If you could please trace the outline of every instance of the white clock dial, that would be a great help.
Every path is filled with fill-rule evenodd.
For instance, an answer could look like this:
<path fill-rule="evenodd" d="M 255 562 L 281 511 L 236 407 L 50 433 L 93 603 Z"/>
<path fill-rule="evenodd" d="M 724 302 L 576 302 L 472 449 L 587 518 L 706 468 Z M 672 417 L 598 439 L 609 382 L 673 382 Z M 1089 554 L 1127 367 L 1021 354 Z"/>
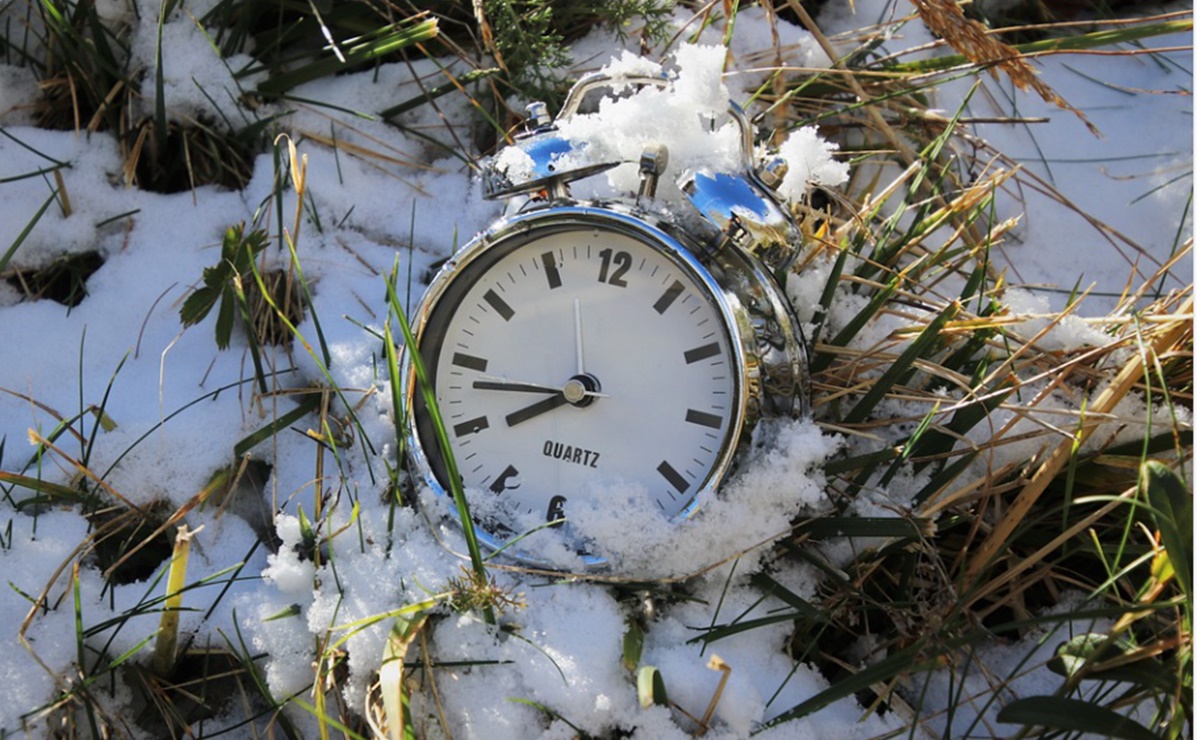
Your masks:
<path fill-rule="evenodd" d="M 453 278 L 429 313 L 420 341 L 464 486 L 485 491 L 503 501 L 501 508 L 553 522 L 580 510 L 579 500 L 603 495 L 605 485 L 636 484 L 665 517 L 684 514 L 715 472 L 724 469 L 741 424 L 741 357 L 734 349 L 713 282 L 706 282 L 686 257 L 628 234 L 576 225 L 536 229 L 527 237 L 514 237 L 482 252 Z M 435 459 L 437 446 L 427 425 L 420 435 L 423 448 Z M 518 533 L 500 522 L 501 536 Z M 444 467 L 433 463 L 444 483 Z"/>

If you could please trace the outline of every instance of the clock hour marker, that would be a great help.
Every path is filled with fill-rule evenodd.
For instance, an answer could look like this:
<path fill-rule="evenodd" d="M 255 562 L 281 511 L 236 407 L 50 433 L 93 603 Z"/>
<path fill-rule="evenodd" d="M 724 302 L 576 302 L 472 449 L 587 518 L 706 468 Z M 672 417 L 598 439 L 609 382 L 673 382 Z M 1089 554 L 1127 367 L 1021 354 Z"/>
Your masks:
<path fill-rule="evenodd" d="M 509 321 L 514 314 L 514 310 L 493 290 L 489 290 L 483 295 L 484 299 L 493 309 L 497 311 L 505 321 Z"/>
<path fill-rule="evenodd" d="M 486 359 L 477 357 L 464 353 L 454 352 L 451 362 L 455 365 L 467 369 L 483 372 L 486 372 L 488 362 Z"/>
<path fill-rule="evenodd" d="M 541 259 L 546 271 L 547 280 L 551 290 L 562 286 L 562 282 L 555 257 L 553 251 L 549 251 L 541 254 Z"/>
<path fill-rule="evenodd" d="M 689 409 L 686 414 L 685 420 L 690 423 L 708 427 L 715 429 L 719 429 L 722 423 L 722 417 L 693 409 Z"/>
<path fill-rule="evenodd" d="M 564 507 L 567 500 L 563 495 L 553 495 L 550 500 L 547 509 L 546 519 L 550 526 L 556 527 L 561 526 L 565 517 Z"/>
<path fill-rule="evenodd" d="M 720 346 L 715 342 L 694 348 L 685 352 L 684 357 L 687 364 L 691 364 L 720 354 Z"/>
<path fill-rule="evenodd" d="M 689 485 L 685 478 L 668 463 L 665 459 L 656 469 L 679 493 L 683 493 L 687 491 Z"/>
<path fill-rule="evenodd" d="M 681 295 L 686 287 L 676 279 L 672 284 L 661 296 L 654 305 L 654 309 L 661 315 L 664 314 L 677 298 Z"/>
<path fill-rule="evenodd" d="M 486 429 L 490 426 L 486 415 L 457 424 L 453 428 L 456 437 L 460 437 L 469 434 L 477 433 Z"/>
<path fill-rule="evenodd" d="M 510 485 L 509 480 L 517 476 L 520 472 L 510 463 L 489 487 L 489 490 L 499 495 L 508 490 L 519 488 L 521 483 L 517 482 Z"/>

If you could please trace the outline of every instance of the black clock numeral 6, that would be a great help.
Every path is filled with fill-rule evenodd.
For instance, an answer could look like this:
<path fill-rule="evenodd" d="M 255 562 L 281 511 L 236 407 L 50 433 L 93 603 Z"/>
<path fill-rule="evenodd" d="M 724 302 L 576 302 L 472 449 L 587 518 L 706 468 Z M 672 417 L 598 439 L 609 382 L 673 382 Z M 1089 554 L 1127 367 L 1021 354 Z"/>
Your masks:
<path fill-rule="evenodd" d="M 605 248 L 598 253 L 601 259 L 601 266 L 598 280 L 602 283 L 606 283 L 618 287 L 627 287 L 627 283 L 623 278 L 624 274 L 630 269 L 632 262 L 632 256 L 627 251 L 619 251 L 614 254 L 612 248 Z M 609 275 L 610 262 L 616 265 L 616 269 Z"/>
<path fill-rule="evenodd" d="M 564 507 L 567 500 L 563 495 L 555 495 L 550 500 L 546 519 L 550 526 L 557 527 L 562 524 L 565 517 Z"/>

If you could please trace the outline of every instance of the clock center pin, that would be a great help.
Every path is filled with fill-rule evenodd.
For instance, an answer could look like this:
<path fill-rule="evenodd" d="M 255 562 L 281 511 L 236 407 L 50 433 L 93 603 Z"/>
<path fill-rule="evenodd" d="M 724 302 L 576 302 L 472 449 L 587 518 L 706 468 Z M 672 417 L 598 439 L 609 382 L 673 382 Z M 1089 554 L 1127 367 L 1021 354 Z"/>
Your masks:
<path fill-rule="evenodd" d="M 592 374 L 581 374 L 573 377 L 563 387 L 562 393 L 568 403 L 578 407 L 590 405 L 596 398 L 595 394 L 600 390 L 600 382 Z"/>

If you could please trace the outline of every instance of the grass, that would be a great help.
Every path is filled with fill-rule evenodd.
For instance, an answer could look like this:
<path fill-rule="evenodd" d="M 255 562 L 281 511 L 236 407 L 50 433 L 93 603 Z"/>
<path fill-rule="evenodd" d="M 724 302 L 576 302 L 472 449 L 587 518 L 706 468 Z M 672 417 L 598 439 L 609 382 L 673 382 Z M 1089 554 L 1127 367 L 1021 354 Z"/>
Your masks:
<path fill-rule="evenodd" d="M 751 584 L 779 609 L 754 618 L 717 611 L 693 642 L 720 651 L 722 641 L 786 625 L 791 659 L 819 670 L 828 685 L 789 707 L 773 705 L 770 726 L 800 721 L 839 701 L 909 719 L 902 736 L 1186 737 L 1192 726 L 1192 431 L 1183 414 L 1152 418 L 1153 408 L 1189 409 L 1193 406 L 1192 287 L 1164 292 L 1169 266 L 1139 265 L 1116 312 L 1087 322 L 1105 341 L 1067 350 L 1051 349 L 1051 337 L 1077 321 L 1069 307 L 1031 322 L 1013 313 L 994 257 L 1017 225 L 996 215 L 997 192 L 1054 188 L 969 136 L 966 110 L 934 111 L 927 95 L 948 80 L 995 73 L 1069 107 L 1030 75 L 1029 58 L 1190 29 L 1190 16 L 1161 17 L 1141 26 L 1115 19 L 1093 28 L 1061 23 L 999 35 L 945 3 L 916 3 L 952 52 L 917 62 L 881 54 L 880 37 L 921 21 L 914 16 L 831 41 L 844 51 L 831 69 L 780 71 L 764 89 L 739 91 L 768 109 L 757 122 L 778 131 L 811 124 L 839 140 L 852 166 L 850 183 L 826 201 L 795 204 L 810 246 L 795 272 L 825 281 L 810 318 L 814 418 L 847 444 L 826 466 L 828 513 L 801 521 L 777 540 Z M 244 730 L 287 736 L 434 736 L 452 726 L 437 683 L 451 667 L 430 636 L 453 613 L 478 613 L 508 638 L 535 641 L 502 615 L 524 604 L 509 576 L 474 548 L 461 575 L 422 588 L 428 596 L 367 617 L 345 618 L 355 594 L 339 580 L 346 552 L 401 551 L 400 542 L 366 542 L 360 517 L 366 495 L 388 498 L 390 534 L 412 507 L 414 496 L 394 444 L 370 436 L 364 410 L 375 389 L 343 387 L 313 299 L 314 252 L 298 249 L 303 230 L 322 228 L 307 212 L 307 167 L 292 140 L 270 140 L 287 118 L 255 112 L 258 102 L 298 105 L 292 90 L 305 81 L 418 57 L 466 60 L 468 71 L 360 114 L 392 122 L 460 95 L 478 112 L 475 138 L 490 147 L 507 135 L 512 94 L 553 98 L 568 84 L 563 45 L 592 23 L 642 29 L 649 45 L 666 38 L 657 4 L 478 3 L 474 11 L 412 12 L 404 5 L 222 0 L 204 17 L 218 65 L 252 48 L 234 80 L 262 79 L 238 92 L 242 119 L 203 122 L 138 99 L 144 75 L 163 91 L 162 68 L 133 69 L 129 26 L 109 22 L 87 1 L 48 0 L 6 20 L 5 54 L 34 71 L 44 91 L 38 122 L 116 138 L 127 183 L 162 191 L 244 187 L 260 153 L 275 158 L 275 188 L 251 221 L 227 229 L 215 260 L 178 308 L 182 325 L 192 328 L 216 309 L 214 345 L 243 353 L 254 367 L 250 378 L 194 397 L 120 451 L 95 450 L 122 415 L 108 400 L 122 367 L 95 399 L 80 370 L 78 410 L 64 414 L 12 388 L 0 390 L 38 410 L 52 428 L 32 433 L 33 454 L 0 439 L 0 494 L 14 511 L 43 517 L 60 508 L 84 514 L 90 529 L 30 602 L 19 642 L 55 679 L 55 694 L 22 716 L 79 735 L 215 736 L 233 714 Z M 234 626 L 202 646 L 177 631 L 180 617 L 200 608 L 206 621 L 228 608 L 231 591 L 262 576 L 245 568 L 261 545 L 282 557 L 293 543 L 296 559 L 313 565 L 313 586 L 340 597 L 323 628 L 301 630 L 317 659 L 301 690 L 277 697 L 264 675 L 267 656 Z M 149 503 L 108 483 L 114 469 L 157 430 L 187 423 L 189 410 L 220 395 L 246 392 L 251 422 L 223 465 L 189 495 Z M 709 708 L 673 703 L 675 675 L 643 661 L 641 637 L 657 608 L 693 596 L 684 582 L 604 585 L 631 608 L 622 662 L 643 706 L 666 707 L 687 732 L 707 730 L 730 669 L 717 662 Z M 55 204 L 65 217 L 71 208 L 60 176 L 13 245 L 0 245 L 0 273 L 30 300 L 52 297 L 82 312 L 93 251 L 76 253 L 35 271 L 21 266 L 21 246 Z M 201 578 L 185 574 L 187 536 L 173 536 L 193 513 L 235 510 L 246 503 L 265 509 L 254 546 L 228 569 Z M 377 276 L 388 307 L 361 327 L 379 344 L 376 386 L 390 389 L 397 438 L 405 412 L 394 368 L 408 333 L 398 268 Z M 73 611 L 75 653 L 71 676 L 45 663 L 32 636 L 41 619 L 62 608 Z M 280 438 L 302 433 L 313 483 L 298 491 L 270 490 Z M 347 704 L 352 643 L 378 638 L 378 678 L 359 707 Z M 450 125 L 421 132 L 443 149 L 471 158 Z M 777 574 L 795 566 L 817 575 L 812 593 L 794 591 Z M 146 579 L 144 595 L 130 603 L 110 604 L 118 585 Z M 274 511 L 294 511 L 296 540 L 282 547 Z M 1029 676 L 1046 668 L 1060 679 L 1053 692 L 1030 694 Z M 532 708 L 585 734 L 577 717 L 534 703 Z M 372 152 L 313 136 L 315 144 L 369 160 Z M 778 12 L 804 26 L 812 23 L 803 5 L 788 1 Z M 134 697 L 135 716 L 114 710 L 117 685 Z M 111 601 L 103 617 L 84 596 L 91 587 Z M 296 625 L 301 607 L 283 606 L 272 621 Z M 715 22 L 725 10 L 698 6 L 696 22 Z M 901 506 L 886 494 L 899 485 L 917 493 Z M 300 363 L 312 369 L 313 385 L 294 383 Z M 159 26 L 186 6 L 166 1 Z M 1096 238 L 1120 241 L 1096 222 Z"/>

